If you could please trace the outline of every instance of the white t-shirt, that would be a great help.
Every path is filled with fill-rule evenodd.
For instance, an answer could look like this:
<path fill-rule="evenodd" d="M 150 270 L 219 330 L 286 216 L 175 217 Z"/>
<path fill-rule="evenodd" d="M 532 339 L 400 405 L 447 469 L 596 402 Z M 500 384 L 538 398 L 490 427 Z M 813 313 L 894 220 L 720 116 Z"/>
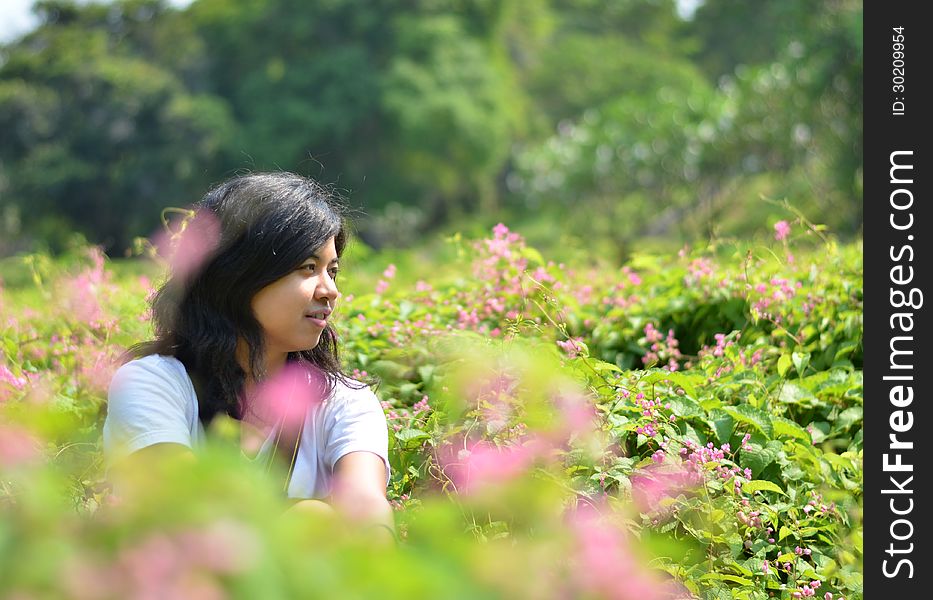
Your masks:
<path fill-rule="evenodd" d="M 195 449 L 204 441 L 205 432 L 198 418 L 198 403 L 194 387 L 183 364 L 173 356 L 149 355 L 126 363 L 117 370 L 111 382 L 108 395 L 108 410 L 103 429 L 104 453 L 109 465 L 118 458 L 157 443 L 176 443 Z M 385 416 L 377 397 L 369 387 L 354 390 L 338 380 L 332 396 L 308 411 L 301 438 L 295 468 L 288 489 L 288 498 L 325 498 L 330 494 L 334 464 L 343 456 L 354 451 L 369 451 L 381 457 L 386 467 L 386 484 L 391 476 L 388 458 L 388 434 Z M 260 449 L 260 456 L 271 448 L 273 432 Z"/>

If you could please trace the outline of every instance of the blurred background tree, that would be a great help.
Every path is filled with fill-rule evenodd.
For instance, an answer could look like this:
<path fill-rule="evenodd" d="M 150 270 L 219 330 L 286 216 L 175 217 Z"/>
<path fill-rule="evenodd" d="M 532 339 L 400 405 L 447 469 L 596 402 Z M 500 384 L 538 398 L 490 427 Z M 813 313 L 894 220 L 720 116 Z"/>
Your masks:
<path fill-rule="evenodd" d="M 505 219 L 542 249 L 574 236 L 623 259 L 642 243 L 678 244 L 708 235 L 740 235 L 765 221 L 789 216 L 764 198 L 787 199 L 814 221 L 825 222 L 845 237 L 861 230 L 861 3 L 853 0 L 739 2 L 735 0 L 705 0 L 688 16 L 674 0 L 552 0 L 532 3 L 477 0 L 200 0 L 178 9 L 161 0 L 119 0 L 101 5 L 42 0 L 35 4 L 38 27 L 0 48 L 0 255 L 38 246 L 57 249 L 74 229 L 115 255 L 158 227 L 161 208 L 191 204 L 211 185 L 242 170 L 288 169 L 334 184 L 363 213 L 357 224 L 364 241 L 375 247 L 412 245 L 436 230 L 475 230 Z"/>

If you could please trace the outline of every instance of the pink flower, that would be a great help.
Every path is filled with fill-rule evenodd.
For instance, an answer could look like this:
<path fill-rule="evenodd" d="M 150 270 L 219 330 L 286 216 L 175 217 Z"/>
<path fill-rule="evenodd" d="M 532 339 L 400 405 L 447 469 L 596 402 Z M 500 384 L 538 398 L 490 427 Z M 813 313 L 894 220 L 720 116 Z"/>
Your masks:
<path fill-rule="evenodd" d="M 678 584 L 665 582 L 653 575 L 652 571 L 640 563 L 624 530 L 606 519 L 601 518 L 596 509 L 586 504 L 582 504 L 569 515 L 569 523 L 575 543 L 569 566 L 573 582 L 578 589 L 568 595 L 572 597 L 607 598 L 622 600 L 659 600 L 665 598 L 686 597 L 685 590 L 676 588 Z"/>
<path fill-rule="evenodd" d="M 662 499 L 667 498 L 672 498 L 695 487 L 697 482 L 694 474 L 686 469 L 678 467 L 657 464 L 637 470 L 630 478 L 632 486 L 632 498 L 640 512 L 650 512 L 658 508 Z"/>
<path fill-rule="evenodd" d="M 244 414 L 252 415 L 267 423 L 274 423 L 282 419 L 293 423 L 304 418 L 308 410 L 323 402 L 324 382 L 322 373 L 316 367 L 296 362 L 290 362 L 277 374 L 259 385 L 254 395 L 244 401 Z"/>
<path fill-rule="evenodd" d="M 9 468 L 20 466 L 26 466 L 38 463 L 42 458 L 42 446 L 40 440 L 27 430 L 13 425 L 0 424 L 0 467 Z"/>
<path fill-rule="evenodd" d="M 243 524 L 230 520 L 212 522 L 201 528 L 184 531 L 176 535 L 175 543 L 179 551 L 186 557 L 188 562 L 202 567 L 211 572 L 222 574 L 233 574 L 245 571 L 255 563 L 259 554 L 259 540 L 254 531 Z"/>
<path fill-rule="evenodd" d="M 0 363 L 0 383 L 5 383 L 10 385 L 17 390 L 21 390 L 26 386 L 27 382 L 26 378 L 16 376 L 4 365 Z"/>
<path fill-rule="evenodd" d="M 775 239 L 778 241 L 783 241 L 788 235 L 790 231 L 790 226 L 787 221 L 781 220 L 774 225 L 775 235 Z"/>
<path fill-rule="evenodd" d="M 556 342 L 559 347 L 566 352 L 569 358 L 575 358 L 584 348 L 579 344 L 584 340 L 580 336 L 566 340 L 559 340 Z"/>
<path fill-rule="evenodd" d="M 396 266 L 393 264 L 389 264 L 387 268 L 384 270 L 383 275 L 386 279 L 391 279 L 395 277 L 396 271 Z"/>
<path fill-rule="evenodd" d="M 178 232 L 173 234 L 162 230 L 153 237 L 153 244 L 162 257 L 168 259 L 174 274 L 185 280 L 201 270 L 213 256 L 220 243 L 220 222 L 211 210 L 203 209 L 192 214 L 183 221 Z"/>
<path fill-rule="evenodd" d="M 498 238 L 505 237 L 509 233 L 509 229 L 501 222 L 494 226 L 493 231 L 494 235 Z"/>
<path fill-rule="evenodd" d="M 446 458 L 445 471 L 461 494 L 471 494 L 512 481 L 528 471 L 544 447 L 540 440 L 533 439 L 525 445 L 504 447 L 500 448 L 486 441 L 479 441 Z"/>

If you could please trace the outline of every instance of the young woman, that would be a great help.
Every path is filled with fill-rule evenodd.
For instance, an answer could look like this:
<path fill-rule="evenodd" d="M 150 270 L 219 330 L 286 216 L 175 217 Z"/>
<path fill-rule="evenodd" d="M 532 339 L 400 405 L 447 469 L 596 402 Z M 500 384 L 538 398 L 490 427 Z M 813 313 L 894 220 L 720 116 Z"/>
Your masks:
<path fill-rule="evenodd" d="M 178 248 L 182 255 L 174 262 L 172 275 L 152 300 L 155 339 L 132 347 L 111 382 L 103 442 L 108 465 L 125 467 L 144 456 L 194 455 L 213 417 L 224 414 L 241 421 L 243 453 L 253 460 L 283 460 L 288 474 L 283 485 L 287 497 L 298 500 L 295 510 L 336 511 L 374 525 L 384 536 L 394 532 L 393 514 L 384 494 L 389 477 L 387 425 L 379 401 L 369 387 L 342 374 L 337 339 L 331 324 L 339 296 L 336 280 L 340 260 L 349 235 L 343 209 L 325 188 L 306 178 L 289 173 L 259 173 L 234 178 L 209 191 L 200 202 Z M 294 411 L 295 380 L 316 398 Z M 291 386 L 271 384 L 289 372 Z"/>

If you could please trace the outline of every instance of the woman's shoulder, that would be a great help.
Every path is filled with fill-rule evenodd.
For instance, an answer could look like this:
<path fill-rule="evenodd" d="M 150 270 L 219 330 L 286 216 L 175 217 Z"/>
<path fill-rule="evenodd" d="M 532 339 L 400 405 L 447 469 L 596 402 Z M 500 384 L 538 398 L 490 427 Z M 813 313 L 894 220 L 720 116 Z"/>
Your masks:
<path fill-rule="evenodd" d="M 134 385 L 148 382 L 165 385 L 177 386 L 180 391 L 186 391 L 192 386 L 191 381 L 183 364 L 175 356 L 153 354 L 131 360 L 120 366 L 115 372 L 111 382 L 111 391 L 127 384 Z"/>
<path fill-rule="evenodd" d="M 336 377 L 333 391 L 327 404 L 332 411 L 355 410 L 381 410 L 381 405 L 378 398 L 369 384 L 349 377 Z"/>
<path fill-rule="evenodd" d="M 344 376 L 345 377 L 336 377 L 332 397 L 342 401 L 348 401 L 364 399 L 375 398 L 375 394 L 369 384 L 356 379 Z"/>

